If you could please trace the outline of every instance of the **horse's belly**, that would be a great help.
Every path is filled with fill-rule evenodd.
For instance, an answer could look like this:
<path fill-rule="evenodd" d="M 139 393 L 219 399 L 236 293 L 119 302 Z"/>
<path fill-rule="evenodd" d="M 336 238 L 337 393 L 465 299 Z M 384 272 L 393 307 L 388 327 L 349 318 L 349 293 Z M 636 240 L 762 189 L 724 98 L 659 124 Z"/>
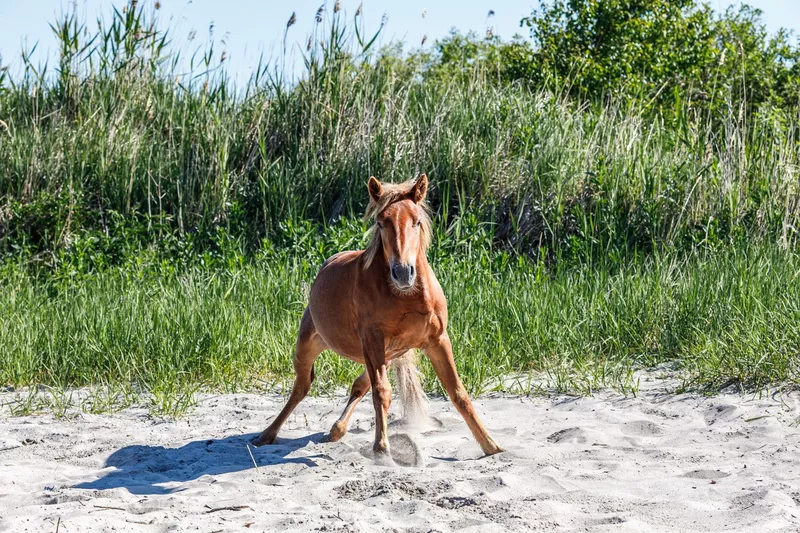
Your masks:
<path fill-rule="evenodd" d="M 333 331 L 317 330 L 319 334 L 329 349 L 346 358 L 358 363 L 364 364 L 362 347 L 358 338 L 353 338 L 350 336 L 342 336 L 339 332 Z"/>
<path fill-rule="evenodd" d="M 362 350 L 355 321 L 356 314 L 353 303 L 352 292 L 355 281 L 359 252 L 343 252 L 328 259 L 319 272 L 312 286 L 309 301 L 309 307 L 317 334 L 322 338 L 328 348 L 347 358 L 363 364 Z"/>
<path fill-rule="evenodd" d="M 323 340 L 328 348 L 347 358 L 363 364 L 362 348 L 360 340 L 354 328 L 338 313 L 331 313 L 327 310 L 319 310 L 315 313 L 312 309 L 312 315 L 317 333 Z"/>

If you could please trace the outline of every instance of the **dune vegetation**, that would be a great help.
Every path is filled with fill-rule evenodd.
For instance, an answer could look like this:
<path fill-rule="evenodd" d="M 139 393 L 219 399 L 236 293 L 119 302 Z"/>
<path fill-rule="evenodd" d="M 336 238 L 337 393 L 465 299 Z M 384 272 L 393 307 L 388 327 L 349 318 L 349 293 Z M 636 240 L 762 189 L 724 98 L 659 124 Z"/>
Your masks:
<path fill-rule="evenodd" d="M 712 391 L 731 384 L 752 388 L 800 380 L 800 257 L 798 253 L 800 133 L 800 50 L 786 33 L 769 36 L 752 8 L 718 14 L 692 0 L 623 2 L 556 1 L 522 19 L 531 37 L 512 40 L 455 33 L 427 47 L 378 46 L 375 33 L 337 3 L 321 8 L 299 79 L 291 78 L 279 62 L 265 62 L 243 87 L 234 84 L 225 69 L 225 55 L 209 44 L 190 60 L 179 57 L 153 3 L 132 1 L 94 29 L 71 11 L 53 25 L 61 47 L 57 64 L 45 66 L 26 53 L 20 77 L 0 69 L 0 383 L 25 389 L 16 408 L 29 412 L 41 387 L 52 391 L 45 403 L 62 404 L 69 388 L 92 385 L 118 403 L 147 390 L 159 412 L 180 413 L 199 389 L 235 390 L 280 387 L 292 378 L 292 346 L 309 285 L 326 256 L 365 244 L 366 179 L 371 175 L 393 182 L 428 173 L 436 235 L 430 258 L 450 302 L 451 332 L 460 372 L 472 393 L 556 390 L 587 393 L 605 386 L 636 393 L 636 370 L 660 366 L 682 374 L 686 386 Z M 330 353 L 317 363 L 316 393 L 347 385 L 361 370 Z M 439 390 L 430 368 L 424 366 L 430 391 Z"/>

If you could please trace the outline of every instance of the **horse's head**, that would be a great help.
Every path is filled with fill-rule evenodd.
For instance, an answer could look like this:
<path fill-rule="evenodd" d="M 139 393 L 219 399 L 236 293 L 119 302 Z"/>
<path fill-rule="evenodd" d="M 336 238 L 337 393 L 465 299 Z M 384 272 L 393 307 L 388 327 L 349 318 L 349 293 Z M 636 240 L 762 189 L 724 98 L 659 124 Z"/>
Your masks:
<path fill-rule="evenodd" d="M 424 202 L 428 185 L 427 175 L 423 174 L 416 179 L 400 184 L 383 184 L 373 177 L 369 178 L 368 187 L 370 202 L 366 213 L 366 217 L 374 217 L 375 225 L 372 230 L 372 237 L 367 252 L 365 266 L 369 266 L 375 258 L 376 254 L 382 252 L 389 269 L 391 282 L 398 291 L 405 292 L 414 290 L 417 277 L 416 267 L 419 254 L 425 254 L 431 238 L 431 222 Z"/>

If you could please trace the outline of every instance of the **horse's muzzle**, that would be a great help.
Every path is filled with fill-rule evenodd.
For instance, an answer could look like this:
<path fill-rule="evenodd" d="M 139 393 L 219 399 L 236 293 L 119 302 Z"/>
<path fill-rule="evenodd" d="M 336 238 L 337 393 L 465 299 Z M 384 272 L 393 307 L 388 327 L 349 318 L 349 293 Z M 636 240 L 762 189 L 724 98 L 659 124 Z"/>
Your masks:
<path fill-rule="evenodd" d="M 393 264 L 391 267 L 391 275 L 392 279 L 397 286 L 402 289 L 409 288 L 414 285 L 416 277 L 416 268 L 411 264 Z"/>

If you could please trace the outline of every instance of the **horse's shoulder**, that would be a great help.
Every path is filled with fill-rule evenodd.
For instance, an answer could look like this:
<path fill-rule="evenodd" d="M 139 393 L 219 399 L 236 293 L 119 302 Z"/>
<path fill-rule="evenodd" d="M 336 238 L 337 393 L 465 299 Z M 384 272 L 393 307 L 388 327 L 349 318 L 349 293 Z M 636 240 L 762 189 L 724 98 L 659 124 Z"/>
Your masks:
<path fill-rule="evenodd" d="M 428 289 L 427 294 L 432 303 L 436 305 L 446 305 L 446 299 L 442 288 L 433 270 L 429 268 L 426 274 L 425 284 Z"/>

